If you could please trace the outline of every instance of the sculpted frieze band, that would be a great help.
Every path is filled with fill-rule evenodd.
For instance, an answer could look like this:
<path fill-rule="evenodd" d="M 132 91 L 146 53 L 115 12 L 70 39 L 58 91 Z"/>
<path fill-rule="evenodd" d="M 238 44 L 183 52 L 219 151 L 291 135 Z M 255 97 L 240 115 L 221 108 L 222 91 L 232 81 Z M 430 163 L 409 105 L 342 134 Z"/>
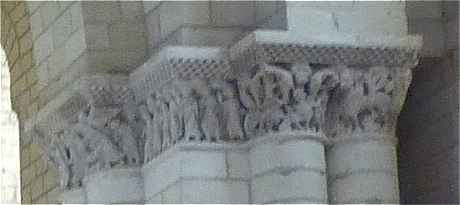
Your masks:
<path fill-rule="evenodd" d="M 75 116 L 75 120 L 54 129 L 52 123 L 39 123 L 34 130 L 35 142 L 42 145 L 46 158 L 58 168 L 61 175 L 61 186 L 66 189 L 73 189 L 83 186 L 85 177 L 93 173 L 112 168 L 140 166 L 150 161 L 177 143 L 240 143 L 251 139 L 272 135 L 282 136 L 293 135 L 302 135 L 330 142 L 349 137 L 380 137 L 392 132 L 410 80 L 410 69 L 403 67 L 377 66 L 362 64 L 357 66 L 301 61 L 265 61 L 255 60 L 250 63 L 230 63 L 226 59 L 219 60 L 159 61 L 163 63 L 152 64 L 160 67 L 149 69 L 145 66 L 128 81 L 127 77 L 113 76 L 109 75 L 89 78 L 80 83 L 79 92 L 85 104 Z M 175 69 L 164 72 L 166 68 L 172 67 L 167 62 L 174 64 Z M 164 77 L 160 82 L 148 82 Z M 161 72 L 156 76 L 155 70 Z M 199 75 L 204 71 L 207 75 Z M 141 78 L 138 82 L 134 82 L 137 78 Z"/>

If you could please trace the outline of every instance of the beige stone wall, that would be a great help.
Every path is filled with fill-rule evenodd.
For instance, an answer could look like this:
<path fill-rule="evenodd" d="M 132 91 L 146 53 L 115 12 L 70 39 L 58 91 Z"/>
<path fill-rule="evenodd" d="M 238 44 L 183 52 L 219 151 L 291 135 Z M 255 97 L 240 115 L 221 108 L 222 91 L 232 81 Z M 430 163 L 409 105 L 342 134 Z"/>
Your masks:
<path fill-rule="evenodd" d="M 36 42 L 31 22 L 32 13 L 29 7 L 29 2 L 17 1 L 1 2 L 1 44 L 6 53 L 11 75 L 11 97 L 13 109 L 17 112 L 21 123 L 33 116 L 44 105 L 41 94 L 45 86 L 39 83 L 37 73 L 40 63 L 37 59 Z M 53 194 L 56 190 L 57 185 L 55 172 L 50 168 L 48 169 L 45 162 L 40 158 L 41 154 L 37 147 L 21 139 L 21 167 L 21 177 L 22 201 L 26 203 L 47 202 L 52 202 L 55 197 Z"/>

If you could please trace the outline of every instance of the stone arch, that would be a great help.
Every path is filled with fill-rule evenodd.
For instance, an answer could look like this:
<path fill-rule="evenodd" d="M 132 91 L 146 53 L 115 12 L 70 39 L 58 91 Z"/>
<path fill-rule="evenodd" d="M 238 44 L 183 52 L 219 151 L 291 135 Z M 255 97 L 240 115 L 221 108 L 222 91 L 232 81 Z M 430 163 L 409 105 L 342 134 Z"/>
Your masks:
<path fill-rule="evenodd" d="M 36 69 L 34 65 L 33 46 L 32 35 L 30 27 L 30 17 L 26 2 L 14 1 L 3 1 L 1 5 L 1 25 L 2 29 L 1 36 L 1 44 L 6 54 L 8 62 L 9 69 L 11 76 L 11 94 L 13 110 L 16 111 L 21 122 L 27 119 L 38 110 L 38 92 Z"/>
<path fill-rule="evenodd" d="M 46 162 L 41 159 L 42 152 L 39 148 L 24 137 L 21 128 L 27 120 L 31 118 L 42 106 L 40 96 L 43 85 L 38 83 L 38 77 L 37 73 L 38 67 L 35 60 L 34 51 L 34 43 L 31 26 L 31 16 L 34 2 L 18 1 L 2 1 L 0 10 L 1 18 L 1 39 L 0 43 L 2 48 L 5 52 L 10 74 L 10 89 L 12 109 L 16 112 L 19 121 L 20 147 L 21 203 L 51 203 L 57 186 L 57 181 L 52 181 L 56 176 L 54 169 L 48 168 Z"/>

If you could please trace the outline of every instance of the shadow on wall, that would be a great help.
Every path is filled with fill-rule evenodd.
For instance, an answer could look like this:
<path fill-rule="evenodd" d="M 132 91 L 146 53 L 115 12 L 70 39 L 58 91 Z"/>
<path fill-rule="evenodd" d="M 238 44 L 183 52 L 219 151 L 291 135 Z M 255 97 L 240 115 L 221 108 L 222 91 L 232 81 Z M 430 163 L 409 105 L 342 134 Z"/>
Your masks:
<path fill-rule="evenodd" d="M 422 203 L 437 204 L 442 203 L 459 204 L 459 145 L 459 100 L 458 23 L 458 2 L 432 2 L 428 3 L 414 2 L 410 7 L 416 10 L 408 11 L 409 23 L 409 31 L 415 33 L 422 33 L 424 37 L 424 47 L 422 51 L 422 58 L 419 64 L 414 70 L 413 81 L 408 91 L 408 95 L 398 123 L 399 149 L 399 174 L 401 203 Z"/>

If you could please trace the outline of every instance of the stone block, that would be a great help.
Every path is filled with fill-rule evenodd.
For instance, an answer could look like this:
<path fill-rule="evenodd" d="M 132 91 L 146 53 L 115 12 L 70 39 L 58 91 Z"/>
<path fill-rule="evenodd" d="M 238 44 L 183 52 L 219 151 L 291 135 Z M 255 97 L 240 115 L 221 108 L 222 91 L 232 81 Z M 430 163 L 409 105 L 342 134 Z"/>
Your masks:
<path fill-rule="evenodd" d="M 36 175 L 43 175 L 46 171 L 48 166 L 46 161 L 45 161 L 41 159 L 40 159 L 36 161 L 35 161 L 33 165 L 35 166 L 33 167 L 36 173 Z"/>
<path fill-rule="evenodd" d="M 13 10 L 11 11 L 10 16 L 11 19 L 13 23 L 16 23 L 22 19 L 27 13 L 26 6 L 26 2 L 19 2 Z"/>
<path fill-rule="evenodd" d="M 161 1 L 155 1 L 143 0 L 142 3 L 143 3 L 144 13 L 146 14 L 148 13 L 159 6 L 161 3 Z"/>
<path fill-rule="evenodd" d="M 256 22 L 260 22 L 272 16 L 276 13 L 279 12 L 277 11 L 284 8 L 285 2 L 283 1 L 255 1 L 255 2 Z"/>
<path fill-rule="evenodd" d="M 153 196 L 157 194 L 161 191 L 165 189 L 169 186 L 175 183 L 180 179 L 181 167 L 181 155 L 173 152 L 174 156 L 166 159 L 161 155 L 153 161 L 143 167 L 144 179 L 145 194 L 146 198 L 148 198 Z"/>
<path fill-rule="evenodd" d="M 38 200 L 37 198 L 36 201 L 34 203 L 40 204 L 44 204 L 48 202 L 48 199 L 47 194 L 41 194 L 43 195 L 39 196 Z"/>
<path fill-rule="evenodd" d="M 229 177 L 232 178 L 242 178 L 247 179 L 251 178 L 250 173 L 249 152 L 232 151 L 228 151 L 227 154 L 227 161 L 229 173 Z"/>
<path fill-rule="evenodd" d="M 27 83 L 26 87 L 29 87 L 34 84 L 38 81 L 38 78 L 36 73 L 36 69 L 32 68 L 33 69 L 28 70 L 27 74 L 26 72 Z"/>
<path fill-rule="evenodd" d="M 30 157 L 29 148 L 21 148 L 20 153 L 20 164 L 21 170 L 28 166 L 30 163 Z"/>
<path fill-rule="evenodd" d="M 441 19 L 442 17 L 442 6 L 443 2 L 441 1 L 407 1 L 406 4 L 406 11 L 408 18 L 413 19 L 431 18 L 432 19 Z"/>
<path fill-rule="evenodd" d="M 39 84 L 44 85 L 48 84 L 49 78 L 48 64 L 48 60 L 44 60 L 37 68 L 37 75 Z"/>
<path fill-rule="evenodd" d="M 285 5 L 284 3 L 283 5 L 284 8 L 279 9 L 275 14 L 274 14 L 260 23 L 256 26 L 262 29 L 270 29 L 287 30 L 287 21 Z"/>
<path fill-rule="evenodd" d="M 52 189 L 53 190 L 48 191 L 47 196 L 48 194 L 48 202 L 46 203 L 57 204 L 62 204 L 62 201 L 60 199 L 61 192 L 57 186 L 56 188 Z"/>
<path fill-rule="evenodd" d="M 304 167 L 320 169 L 325 171 L 326 166 L 325 163 L 325 156 L 324 147 L 322 143 L 316 141 L 310 140 L 291 140 L 278 145 L 279 157 L 281 166 L 285 168 L 298 167 Z"/>
<path fill-rule="evenodd" d="M 103 72 L 128 72 L 133 69 L 137 68 L 143 61 L 145 57 L 145 50 L 141 50 L 141 48 L 135 48 L 137 49 L 125 50 L 113 50 L 115 49 L 92 51 L 88 52 L 89 61 L 94 71 Z"/>
<path fill-rule="evenodd" d="M 47 2 L 45 2 L 43 6 L 40 8 L 40 12 L 44 28 L 49 27 L 47 26 L 54 22 L 60 10 L 59 8 L 59 4 L 57 2 L 49 1 Z"/>
<path fill-rule="evenodd" d="M 255 24 L 256 18 L 256 11 L 255 2 L 249 1 L 211 1 L 211 7 L 212 21 L 214 25 L 221 26 L 251 26 Z"/>
<path fill-rule="evenodd" d="M 26 5 L 28 9 L 29 13 L 30 14 L 34 14 L 37 9 L 45 2 L 42 1 L 29 1 L 31 2 L 27 2 Z"/>
<path fill-rule="evenodd" d="M 44 186 L 46 191 L 51 190 L 57 188 L 58 188 L 60 182 L 59 181 L 59 175 L 55 167 L 49 166 L 45 175 L 44 182 Z"/>
<path fill-rule="evenodd" d="M 21 188 L 21 202 L 24 203 L 31 203 L 31 192 L 30 188 L 31 188 L 30 186 L 26 186 Z"/>
<path fill-rule="evenodd" d="M 29 185 L 35 177 L 34 175 L 33 166 L 28 166 L 30 167 L 27 167 L 21 171 L 21 184 L 25 185 Z"/>
<path fill-rule="evenodd" d="M 42 34 L 44 35 L 40 35 L 38 39 L 34 42 L 34 48 L 33 46 L 34 53 L 35 59 L 36 57 L 36 62 L 39 63 L 44 59 L 51 54 L 53 46 L 53 42 L 52 37 L 51 30 L 47 30 L 47 31 Z"/>
<path fill-rule="evenodd" d="M 145 48 L 146 42 L 145 25 L 140 22 L 118 22 L 116 23 L 112 23 L 108 31 L 110 42 L 111 47 L 117 49 L 123 49 L 121 50 L 136 48 Z"/>
<path fill-rule="evenodd" d="M 76 2 L 77 1 L 57 1 L 59 5 L 60 11 L 65 11 L 63 10 L 69 9 L 67 8 Z"/>
<path fill-rule="evenodd" d="M 328 157 L 327 161 L 328 165 L 328 174 L 333 177 L 340 175 L 351 173 L 355 171 L 370 169 L 373 170 L 385 170 L 389 171 L 393 170 L 397 170 L 396 157 L 396 149 L 394 145 L 390 143 L 385 143 L 374 141 L 368 141 L 370 142 L 352 143 L 346 143 L 334 145 L 333 147 L 328 150 Z"/>
<path fill-rule="evenodd" d="M 164 39 L 171 33 L 177 29 L 184 24 L 204 25 L 209 24 L 209 1 L 203 1 L 177 2 L 171 1 L 162 3 L 159 7 L 160 14 L 160 18 L 161 38 Z"/>
<path fill-rule="evenodd" d="M 162 203 L 165 204 L 176 204 L 183 203 L 181 199 L 182 197 L 182 180 L 174 184 L 173 184 L 166 189 L 166 190 L 161 193 Z"/>
<path fill-rule="evenodd" d="M 29 25 L 30 23 L 29 18 L 25 17 L 23 18 L 17 23 L 15 27 L 16 29 L 16 33 L 17 37 L 19 37 L 23 36 L 24 33 L 29 30 Z"/>
<path fill-rule="evenodd" d="M 55 49 L 56 49 L 62 45 L 69 37 L 72 32 L 72 16 L 69 10 L 67 10 L 60 16 L 57 19 L 50 29 L 52 29 L 53 35 L 53 44 Z"/>
<path fill-rule="evenodd" d="M 121 9 L 120 2 L 111 1 L 113 2 L 105 1 L 83 1 L 82 4 L 83 17 L 85 24 L 86 22 L 91 23 L 105 22 L 107 23 L 111 22 L 118 21 L 120 20 L 122 16 L 121 13 Z"/>
<path fill-rule="evenodd" d="M 72 17 L 72 31 L 75 31 L 81 28 L 83 28 L 83 17 L 82 8 L 82 4 L 81 2 L 77 2 L 73 4 L 72 5 L 69 9 Z"/>
<path fill-rule="evenodd" d="M 53 52 L 53 54 L 48 58 L 49 62 L 48 73 L 49 76 L 47 77 L 51 80 L 56 80 L 56 78 L 60 76 L 64 71 L 66 67 L 66 60 L 65 56 L 67 52 L 64 47 L 61 47 Z"/>
<path fill-rule="evenodd" d="M 10 65 L 13 65 L 13 67 L 9 68 L 14 70 L 14 64 L 19 57 L 19 45 L 15 40 L 14 44 L 10 44 L 13 46 L 10 51 L 4 51 L 7 53 L 7 57 Z"/>
<path fill-rule="evenodd" d="M 26 76 L 24 75 L 22 75 L 17 81 L 13 83 L 12 88 L 13 86 L 12 91 L 13 89 L 14 93 L 17 93 L 18 94 L 23 92 L 26 88 Z"/>
<path fill-rule="evenodd" d="M 33 180 L 31 184 L 32 200 L 37 199 L 40 195 L 44 193 L 43 186 L 43 176 L 38 176 Z"/>
<path fill-rule="evenodd" d="M 103 23 L 98 23 L 100 24 L 86 24 L 85 27 L 86 34 L 85 32 L 86 41 L 88 44 L 88 48 L 91 49 L 106 49 L 110 47 L 110 42 L 108 32 L 108 25 Z"/>
<path fill-rule="evenodd" d="M 151 48 L 158 47 L 160 43 L 161 38 L 160 21 L 160 14 L 157 9 L 156 11 L 150 13 L 146 15 L 146 21 L 147 35 L 149 48 Z M 150 1 L 148 2 L 152 2 L 154 1 Z"/>
<path fill-rule="evenodd" d="M 139 203 L 144 201 L 143 178 L 139 169 L 135 168 L 128 168 L 124 169 L 113 169 L 96 173 L 85 178 L 85 182 L 86 186 L 85 189 L 87 197 L 88 203 Z"/>
<path fill-rule="evenodd" d="M 267 143 L 265 144 L 257 145 L 251 148 L 249 154 L 251 166 L 251 172 L 252 176 L 259 174 L 263 172 L 271 170 L 281 166 L 280 162 L 279 157 L 276 150 L 276 144 L 272 143 Z"/>
<path fill-rule="evenodd" d="M 32 52 L 30 51 L 26 53 L 25 53 L 20 60 L 19 60 L 17 65 L 15 69 L 18 71 L 17 74 L 22 74 L 26 71 L 30 70 L 34 64 L 33 58 L 32 56 Z"/>
<path fill-rule="evenodd" d="M 182 27 L 168 38 L 176 38 L 175 43 L 171 42 L 170 44 L 186 45 L 201 46 L 222 46 L 226 47 L 231 45 L 243 36 L 248 31 L 245 29 L 232 28 L 230 29 L 226 28 L 222 28 L 206 27 L 208 28 L 200 27 Z"/>
<path fill-rule="evenodd" d="M 181 177 L 226 177 L 227 173 L 226 172 L 227 169 L 225 161 L 225 152 L 220 152 L 208 151 L 210 152 L 202 151 L 187 151 L 180 154 L 182 155 L 181 162 Z"/>
<path fill-rule="evenodd" d="M 150 198 L 151 199 L 146 199 L 146 203 L 151 204 L 161 204 L 162 202 L 162 194 L 160 193 L 156 195 L 155 196 Z"/>
<path fill-rule="evenodd" d="M 87 198 L 85 191 L 86 190 L 80 189 L 73 189 L 71 190 L 65 190 L 60 194 L 59 201 L 60 201 L 64 204 L 79 204 L 88 203 L 86 198 Z"/>
<path fill-rule="evenodd" d="M 85 35 L 83 29 L 81 29 L 75 32 L 69 37 L 64 46 L 65 50 L 65 54 L 64 56 L 66 64 L 64 65 L 68 65 L 70 64 L 82 54 L 86 49 L 87 44 L 86 42 Z"/>
<path fill-rule="evenodd" d="M 26 32 L 24 36 L 23 35 L 19 41 L 20 49 L 20 50 L 23 54 L 32 49 L 32 32 L 30 31 L 28 32 Z"/>
<path fill-rule="evenodd" d="M 397 176 L 393 176 L 383 173 L 376 172 L 378 173 L 357 174 L 348 176 L 348 177 L 340 179 L 336 181 L 331 185 L 329 187 L 330 198 L 332 203 L 399 203 L 399 195 L 398 180 Z"/>
<path fill-rule="evenodd" d="M 37 11 L 38 12 L 33 13 L 31 17 L 30 18 L 30 22 L 32 37 L 33 40 L 37 39 L 40 34 L 41 34 L 43 27 L 43 25 L 41 15 L 42 9 L 39 8 Z"/>
<path fill-rule="evenodd" d="M 327 33 L 334 35 L 338 35 L 345 33 L 352 35 L 406 35 L 407 31 L 406 26 L 406 17 L 404 11 L 404 3 L 402 2 L 322 2 L 297 2 L 293 1 L 287 3 L 287 15 L 289 28 L 300 32 L 315 35 L 323 35 Z M 390 21 L 387 19 L 393 19 Z"/>
<path fill-rule="evenodd" d="M 18 2 L 14 1 L 2 1 L 1 3 L 0 1 L 2 8 L 4 8 L 5 11 L 10 12 L 15 8 Z"/>
<path fill-rule="evenodd" d="M 247 182 L 241 181 L 229 181 L 207 180 L 184 180 L 182 183 L 182 203 L 211 203 L 216 204 L 220 203 L 235 204 L 249 203 L 249 187 Z"/>
<path fill-rule="evenodd" d="M 294 199 L 300 198 L 313 200 L 317 203 L 327 203 L 327 188 L 326 177 L 316 172 L 305 170 L 296 170 L 290 173 L 270 173 L 254 178 L 251 183 L 251 194 L 253 203 L 286 203 Z"/>
<path fill-rule="evenodd" d="M 38 145 L 34 144 L 32 144 L 31 143 L 30 148 L 29 152 L 30 150 L 31 161 L 34 161 L 41 158 L 42 154 L 42 150 L 41 149 Z"/>
<path fill-rule="evenodd" d="M 130 19 L 138 17 L 141 15 L 144 15 L 144 13 L 141 1 L 121 1 L 120 4 L 121 8 L 121 12 L 124 18 L 128 18 Z"/>

